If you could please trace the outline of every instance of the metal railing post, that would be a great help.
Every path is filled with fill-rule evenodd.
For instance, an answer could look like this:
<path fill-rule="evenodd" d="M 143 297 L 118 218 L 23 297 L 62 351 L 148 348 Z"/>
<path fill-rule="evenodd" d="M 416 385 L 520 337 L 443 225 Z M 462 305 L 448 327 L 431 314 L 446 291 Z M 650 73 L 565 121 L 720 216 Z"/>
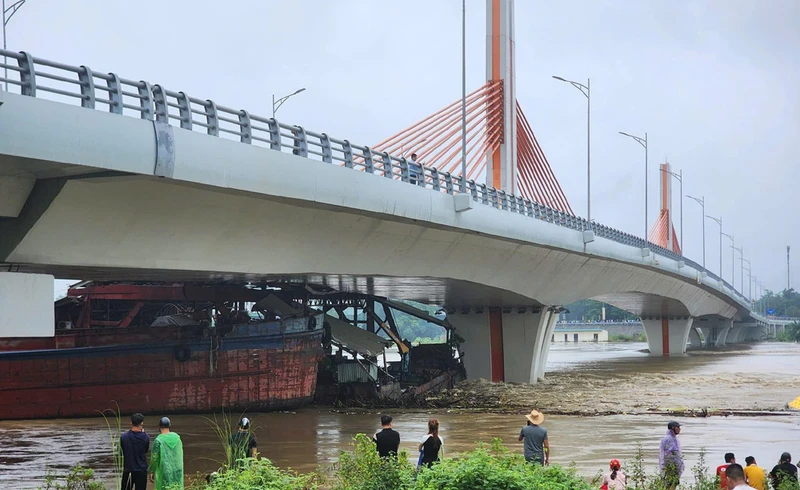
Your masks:
<path fill-rule="evenodd" d="M 184 129 L 192 130 L 192 116 L 189 98 L 185 92 L 179 92 L 177 98 L 177 103 L 179 107 L 180 127 Z"/>
<path fill-rule="evenodd" d="M 20 52 L 21 57 L 18 60 L 18 65 L 20 68 L 21 94 L 25 96 L 36 97 L 36 79 L 33 58 L 30 53 L 24 52 Z"/>
<path fill-rule="evenodd" d="M 330 137 L 326 133 L 322 133 L 320 137 L 320 142 L 322 153 L 322 161 L 325 163 L 332 163 L 332 149 Z"/>
<path fill-rule="evenodd" d="M 208 124 L 207 133 L 210 135 L 215 136 L 219 136 L 219 123 L 217 107 L 215 103 L 211 100 L 206 100 L 205 108 L 206 122 L 207 126 Z"/>
<path fill-rule="evenodd" d="M 166 102 L 166 96 L 164 88 L 159 85 L 152 85 L 153 100 L 155 107 L 155 113 L 156 121 L 169 124 L 168 106 Z"/>
<path fill-rule="evenodd" d="M 94 78 L 91 69 L 82 65 L 78 73 L 82 98 L 81 99 L 81 106 L 85 108 L 95 109 L 95 101 Z"/>
<path fill-rule="evenodd" d="M 140 98 L 140 109 L 141 119 L 152 120 L 154 119 L 154 106 L 155 104 L 152 86 L 148 82 L 141 81 L 138 90 Z"/>
<path fill-rule="evenodd" d="M 109 90 L 109 98 L 110 102 L 109 107 L 109 112 L 117 114 L 123 114 L 123 96 L 119 77 L 113 73 L 108 73 L 107 86 Z"/>

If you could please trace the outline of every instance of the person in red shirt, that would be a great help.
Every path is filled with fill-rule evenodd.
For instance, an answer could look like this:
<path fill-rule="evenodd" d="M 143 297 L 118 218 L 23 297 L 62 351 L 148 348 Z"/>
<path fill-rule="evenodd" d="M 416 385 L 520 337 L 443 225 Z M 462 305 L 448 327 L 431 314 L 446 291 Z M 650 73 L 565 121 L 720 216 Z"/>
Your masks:
<path fill-rule="evenodd" d="M 727 479 L 726 475 L 727 467 L 731 464 L 736 464 L 734 453 L 726 453 L 724 457 L 726 462 L 726 464 L 718 466 L 716 470 L 716 474 L 719 478 L 720 484 L 720 489 L 727 490 Z"/>

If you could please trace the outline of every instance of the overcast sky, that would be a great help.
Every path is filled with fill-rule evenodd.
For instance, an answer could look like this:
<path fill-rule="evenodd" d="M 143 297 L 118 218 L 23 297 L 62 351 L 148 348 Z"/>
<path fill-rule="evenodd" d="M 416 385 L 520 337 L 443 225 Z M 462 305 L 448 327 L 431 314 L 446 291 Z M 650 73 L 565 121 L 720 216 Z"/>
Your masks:
<path fill-rule="evenodd" d="M 667 158 L 675 171 L 684 170 L 686 195 L 705 196 L 707 214 L 723 217 L 725 232 L 732 233 L 753 264 L 753 272 L 772 290 L 786 286 L 786 245 L 794 245 L 793 286 L 800 284 L 800 222 L 796 194 L 800 181 L 800 28 L 800 2 L 793 0 L 754 1 L 734 0 L 594 0 L 553 2 L 516 0 L 517 96 L 573 208 L 580 216 L 586 214 L 586 100 L 577 90 L 551 78 L 552 74 L 592 83 L 592 215 L 597 221 L 642 236 L 644 181 L 643 148 L 616 132 L 648 133 L 650 144 L 650 224 L 658 214 L 658 164 Z M 363 144 L 375 143 L 461 97 L 461 2 L 457 0 L 349 0 L 323 1 L 235 0 L 211 2 L 195 0 L 69 0 L 29 0 L 8 26 L 9 49 L 29 51 L 36 56 L 144 80 L 258 114 L 269 115 L 272 94 L 283 95 L 304 86 L 308 90 L 285 103 L 278 119 Z M 467 0 L 467 65 L 468 91 L 485 83 L 485 0 Z M 701 263 L 701 212 L 698 204 L 684 200 L 685 255 Z M 706 264 L 715 273 L 719 267 L 719 235 L 716 223 L 706 221 Z M 730 241 L 725 239 L 723 275 L 731 280 Z M 680 195 L 674 182 L 674 220 L 679 228 Z M 736 285 L 741 284 L 736 254 Z"/>

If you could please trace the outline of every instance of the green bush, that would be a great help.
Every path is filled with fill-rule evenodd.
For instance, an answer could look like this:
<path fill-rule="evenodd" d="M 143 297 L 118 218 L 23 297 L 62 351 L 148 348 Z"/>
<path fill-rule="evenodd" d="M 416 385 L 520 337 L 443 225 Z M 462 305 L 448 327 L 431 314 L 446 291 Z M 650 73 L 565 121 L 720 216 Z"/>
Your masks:
<path fill-rule="evenodd" d="M 408 461 L 408 455 L 407 451 L 401 451 L 397 458 L 380 458 L 377 452 L 375 444 L 369 437 L 363 434 L 358 434 L 354 439 L 353 445 L 354 449 L 352 453 L 342 451 L 336 470 L 334 490 L 403 490 L 412 488 L 415 473 L 414 468 Z"/>
<path fill-rule="evenodd" d="M 422 469 L 415 483 L 411 488 L 415 490 L 470 490 L 474 489 L 493 490 L 589 490 L 593 488 L 571 468 L 563 468 L 556 465 L 544 467 L 527 463 L 522 456 L 512 454 L 502 444 L 501 439 L 495 439 L 489 449 L 481 443 L 478 448 L 455 459 L 447 459 L 429 469 Z"/>
<path fill-rule="evenodd" d="M 565 469 L 558 466 L 544 467 L 527 463 L 521 455 L 512 455 L 502 444 L 498 438 L 488 447 L 482 444 L 476 449 L 453 459 L 446 459 L 430 468 L 422 468 L 418 473 L 409 462 L 407 453 L 401 452 L 398 458 L 381 459 L 377 454 L 374 443 L 364 434 L 355 437 L 353 453 L 343 452 L 336 473 L 334 490 L 524 490 L 589 490 L 593 488 L 575 473 L 574 469 Z"/>
<path fill-rule="evenodd" d="M 105 486 L 100 482 L 94 480 L 94 471 L 89 468 L 84 468 L 80 465 L 73 468 L 65 475 L 59 475 L 49 471 L 46 473 L 44 485 L 38 490 L 104 490 Z"/>
<path fill-rule="evenodd" d="M 197 482 L 190 487 L 193 490 L 251 490 L 255 489 L 264 490 L 314 490 L 319 488 L 320 479 L 318 474 L 300 475 L 290 470 L 284 470 L 277 467 L 268 459 L 255 460 L 251 458 L 246 460 L 243 467 L 214 474 L 209 478 L 210 482 Z"/>

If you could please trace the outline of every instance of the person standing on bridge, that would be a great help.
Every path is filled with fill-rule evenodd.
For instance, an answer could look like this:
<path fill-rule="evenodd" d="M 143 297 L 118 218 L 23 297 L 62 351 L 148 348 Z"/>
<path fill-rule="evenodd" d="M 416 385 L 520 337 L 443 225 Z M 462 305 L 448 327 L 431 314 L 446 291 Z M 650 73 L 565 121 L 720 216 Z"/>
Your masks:
<path fill-rule="evenodd" d="M 536 410 L 532 410 L 530 414 L 526 415 L 527 421 L 527 425 L 521 429 L 518 440 L 524 442 L 524 456 L 527 462 L 543 465 L 549 465 L 550 451 L 547 430 L 541 425 L 544 420 L 544 415 L 540 412 Z"/>
<path fill-rule="evenodd" d="M 659 466 L 661 474 L 667 489 L 671 490 L 675 490 L 679 482 L 684 469 L 684 462 L 682 456 L 680 443 L 676 436 L 681 433 L 681 425 L 676 421 L 670 421 L 668 424 L 668 433 L 661 439 L 659 454 Z"/>
<path fill-rule="evenodd" d="M 419 181 L 423 178 L 423 170 L 421 165 L 417 161 L 417 154 L 413 152 L 407 162 L 408 166 L 409 182 L 414 185 L 417 185 Z"/>
<path fill-rule="evenodd" d="M 159 423 L 159 434 L 154 441 L 151 454 L 150 471 L 150 481 L 155 483 L 155 490 L 184 490 L 184 473 L 183 448 L 180 436 L 176 433 L 171 431 L 171 420 L 167 417 L 162 417 Z"/>

